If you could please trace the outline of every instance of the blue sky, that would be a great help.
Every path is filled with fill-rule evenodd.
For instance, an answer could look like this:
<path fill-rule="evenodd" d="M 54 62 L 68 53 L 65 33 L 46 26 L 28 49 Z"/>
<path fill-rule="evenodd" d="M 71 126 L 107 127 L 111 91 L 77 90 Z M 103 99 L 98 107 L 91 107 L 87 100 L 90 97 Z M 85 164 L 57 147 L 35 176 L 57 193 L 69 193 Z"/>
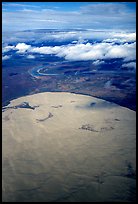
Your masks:
<path fill-rule="evenodd" d="M 135 31 L 136 23 L 136 2 L 2 2 L 2 25 L 3 31 L 18 31 L 32 29 L 66 29 L 71 28 L 97 29 L 122 30 L 131 31 Z"/>

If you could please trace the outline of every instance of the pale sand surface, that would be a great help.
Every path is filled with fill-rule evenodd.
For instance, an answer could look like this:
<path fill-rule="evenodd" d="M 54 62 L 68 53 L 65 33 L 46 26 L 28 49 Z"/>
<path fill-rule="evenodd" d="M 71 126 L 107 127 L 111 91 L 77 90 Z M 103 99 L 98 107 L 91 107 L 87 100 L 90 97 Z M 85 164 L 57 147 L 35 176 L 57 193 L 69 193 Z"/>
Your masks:
<path fill-rule="evenodd" d="M 23 102 L 29 102 L 29 106 L 40 106 L 33 109 L 24 108 L 10 109 L 6 109 L 2 114 L 2 131 L 3 135 L 2 140 L 2 179 L 3 201 L 16 202 L 20 201 L 27 202 L 48 202 L 60 202 L 64 201 L 73 202 L 91 202 L 95 201 L 104 202 L 115 201 L 113 202 L 128 201 L 135 201 L 135 191 L 136 185 L 135 176 L 136 160 L 135 156 L 136 152 L 136 115 L 134 111 L 122 107 L 93 97 L 69 93 L 53 93 L 47 92 L 19 98 L 11 102 L 7 107 L 18 105 Z M 90 103 L 96 103 L 94 106 L 90 107 Z M 50 112 L 51 117 L 48 118 Z"/>

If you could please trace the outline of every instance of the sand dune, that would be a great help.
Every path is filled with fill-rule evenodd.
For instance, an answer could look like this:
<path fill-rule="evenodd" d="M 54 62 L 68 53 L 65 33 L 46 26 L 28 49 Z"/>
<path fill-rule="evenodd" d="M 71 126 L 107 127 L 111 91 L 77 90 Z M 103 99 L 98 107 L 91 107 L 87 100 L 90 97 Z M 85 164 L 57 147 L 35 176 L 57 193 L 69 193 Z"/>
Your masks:
<path fill-rule="evenodd" d="M 36 201 L 41 202 L 60 202 L 64 201 L 69 202 L 94 202 L 92 201 L 107 202 L 111 201 L 118 202 L 135 201 L 135 193 L 136 183 L 135 178 L 136 160 L 135 156 L 136 152 L 136 116 L 134 111 L 122 107 L 93 97 L 70 93 L 41 93 L 16 99 L 12 101 L 4 110 L 2 114 L 2 131 L 3 135 L 2 142 L 2 179 L 3 201 L 16 202 L 22 201 L 25 202 L 32 202 Z M 27 106 L 21 106 L 20 104 L 27 104 Z"/>

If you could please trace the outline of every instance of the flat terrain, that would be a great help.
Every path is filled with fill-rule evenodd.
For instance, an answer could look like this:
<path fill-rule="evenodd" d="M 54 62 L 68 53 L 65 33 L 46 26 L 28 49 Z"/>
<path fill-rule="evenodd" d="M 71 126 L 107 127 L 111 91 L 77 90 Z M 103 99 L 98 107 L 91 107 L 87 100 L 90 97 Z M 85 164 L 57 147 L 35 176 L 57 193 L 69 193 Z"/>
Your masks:
<path fill-rule="evenodd" d="M 2 118 L 2 130 L 3 134 L 2 143 L 2 161 L 3 165 L 2 172 L 2 179 L 3 201 L 6 202 L 36 202 L 34 201 L 43 202 L 63 202 L 61 201 L 76 202 L 128 202 L 135 201 L 136 187 L 136 157 L 136 134 L 135 130 L 136 124 L 136 113 L 131 110 L 103 100 L 88 96 L 70 93 L 56 93 L 46 92 L 19 98 L 12 101 L 8 106 L 3 109 Z"/>

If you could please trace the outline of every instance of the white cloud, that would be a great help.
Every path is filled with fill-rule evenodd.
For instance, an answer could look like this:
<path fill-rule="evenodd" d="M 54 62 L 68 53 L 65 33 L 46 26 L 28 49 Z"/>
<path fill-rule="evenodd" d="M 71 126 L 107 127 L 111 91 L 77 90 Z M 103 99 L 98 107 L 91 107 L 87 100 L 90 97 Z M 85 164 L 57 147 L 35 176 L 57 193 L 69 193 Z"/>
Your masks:
<path fill-rule="evenodd" d="M 30 59 L 35 59 L 35 56 L 33 55 L 28 55 L 27 58 Z"/>
<path fill-rule="evenodd" d="M 28 45 L 24 43 L 18 43 L 15 48 L 16 49 L 18 50 L 17 53 L 22 53 L 26 52 L 30 47 L 31 49 L 31 45 Z"/>
<path fill-rule="evenodd" d="M 2 53 L 3 52 L 4 53 L 10 51 L 10 50 L 14 50 L 16 48 L 13 46 L 7 46 L 3 47 Z"/>
<path fill-rule="evenodd" d="M 71 44 L 75 44 L 79 41 L 75 40 L 71 42 L 73 43 Z"/>
<path fill-rule="evenodd" d="M 126 63 L 121 66 L 124 67 L 132 68 L 136 69 L 136 63 L 134 62 L 129 62 L 131 63 Z"/>
<path fill-rule="evenodd" d="M 104 42 L 115 42 L 120 43 L 131 42 L 135 42 L 136 40 L 136 33 L 114 33 L 116 34 L 112 34 L 112 38 L 108 38 L 104 40 L 102 41 Z"/>
<path fill-rule="evenodd" d="M 102 60 L 97 60 L 92 63 L 95 65 L 105 64 L 104 63 L 104 61 Z"/>
<path fill-rule="evenodd" d="M 112 45 L 112 46 L 109 50 L 105 55 L 105 58 L 124 58 L 124 62 L 125 61 L 135 60 L 136 58 L 136 43 L 132 43 L 130 44 L 126 43 L 122 45 Z"/>
<path fill-rule="evenodd" d="M 52 47 L 48 46 L 45 46 L 41 47 L 33 47 L 29 50 L 33 53 L 48 54 L 55 54 L 59 53 L 62 49 L 62 46 L 58 46 Z"/>
<path fill-rule="evenodd" d="M 136 41 L 136 33 L 117 33 L 112 36 L 122 40 L 122 42 L 132 42 Z"/>
<path fill-rule="evenodd" d="M 7 55 L 3 56 L 2 55 L 2 60 L 7 60 L 11 58 L 11 56 Z"/>
<path fill-rule="evenodd" d="M 97 48 L 98 44 L 95 44 L 93 45 L 89 43 L 85 44 L 79 44 L 66 46 L 62 47 L 59 53 L 57 53 L 57 56 L 62 57 L 63 57 L 67 60 L 75 61 L 78 60 L 91 60 L 102 59 L 103 57 L 103 52 L 102 45 L 98 45 L 101 47 Z"/>

